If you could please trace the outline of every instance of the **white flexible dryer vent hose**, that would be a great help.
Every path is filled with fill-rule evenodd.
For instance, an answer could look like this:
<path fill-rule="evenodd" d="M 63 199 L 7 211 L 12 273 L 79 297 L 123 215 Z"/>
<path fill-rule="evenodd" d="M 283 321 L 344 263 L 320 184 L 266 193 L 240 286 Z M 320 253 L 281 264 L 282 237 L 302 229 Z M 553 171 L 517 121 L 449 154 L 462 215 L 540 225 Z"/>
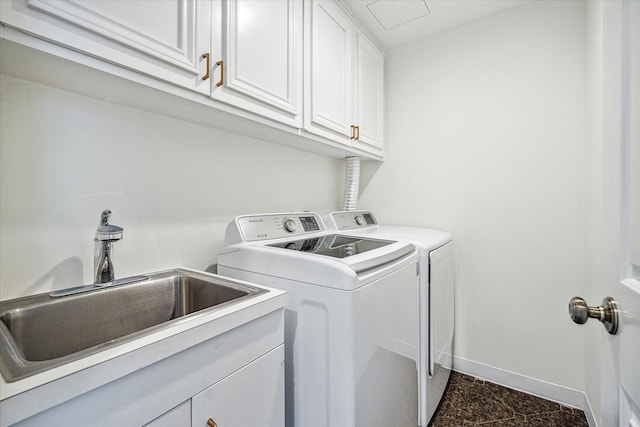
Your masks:
<path fill-rule="evenodd" d="M 357 209 L 357 202 L 359 190 L 360 161 L 360 157 L 356 156 L 346 157 L 345 185 L 344 202 L 343 210 L 348 211 L 352 211 Z"/>

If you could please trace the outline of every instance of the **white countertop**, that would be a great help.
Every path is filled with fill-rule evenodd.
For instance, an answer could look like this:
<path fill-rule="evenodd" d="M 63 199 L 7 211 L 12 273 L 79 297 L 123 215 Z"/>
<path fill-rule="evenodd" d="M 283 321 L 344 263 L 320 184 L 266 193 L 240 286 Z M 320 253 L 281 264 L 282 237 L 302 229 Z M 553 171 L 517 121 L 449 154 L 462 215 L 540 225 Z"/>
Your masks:
<path fill-rule="evenodd" d="M 286 292 L 251 283 L 247 284 L 270 291 L 217 310 L 205 310 L 177 320 L 170 326 L 131 341 L 69 363 L 8 384 L 2 377 L 0 384 L 0 414 L 11 407 L 13 402 L 21 401 L 28 398 L 32 405 L 37 404 L 38 408 L 35 413 L 61 403 L 161 360 L 283 307 L 285 303 Z M 235 279 L 230 279 L 237 282 L 246 283 Z"/>

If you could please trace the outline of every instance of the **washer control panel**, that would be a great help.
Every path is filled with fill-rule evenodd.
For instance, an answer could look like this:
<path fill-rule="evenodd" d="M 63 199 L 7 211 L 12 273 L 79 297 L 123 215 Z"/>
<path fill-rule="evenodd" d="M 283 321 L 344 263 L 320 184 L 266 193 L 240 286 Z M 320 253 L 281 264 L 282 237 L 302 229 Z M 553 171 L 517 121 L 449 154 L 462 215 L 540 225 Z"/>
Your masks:
<path fill-rule="evenodd" d="M 294 213 L 270 214 L 242 216 L 237 218 L 237 224 L 245 241 L 255 241 L 300 236 L 326 231 L 326 227 L 318 214 L 311 212 L 298 212 Z"/>
<path fill-rule="evenodd" d="M 286 231 L 290 233 L 294 233 L 297 229 L 296 221 L 290 218 L 286 218 L 283 222 L 283 226 Z"/>
<path fill-rule="evenodd" d="M 328 223 L 333 223 L 337 230 L 350 230 L 364 228 L 378 225 L 378 222 L 372 212 L 368 211 L 342 211 L 338 212 L 332 212 L 329 217 Z"/>

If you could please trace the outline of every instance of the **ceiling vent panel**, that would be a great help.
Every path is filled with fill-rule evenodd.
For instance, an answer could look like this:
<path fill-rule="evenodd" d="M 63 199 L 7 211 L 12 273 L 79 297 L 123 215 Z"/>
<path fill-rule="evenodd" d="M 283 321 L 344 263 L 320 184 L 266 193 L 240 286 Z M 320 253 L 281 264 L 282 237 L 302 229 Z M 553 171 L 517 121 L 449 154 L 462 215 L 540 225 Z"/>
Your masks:
<path fill-rule="evenodd" d="M 430 10 L 424 0 L 378 0 L 367 4 L 367 8 L 384 30 L 389 30 L 395 28 L 430 14 Z"/>

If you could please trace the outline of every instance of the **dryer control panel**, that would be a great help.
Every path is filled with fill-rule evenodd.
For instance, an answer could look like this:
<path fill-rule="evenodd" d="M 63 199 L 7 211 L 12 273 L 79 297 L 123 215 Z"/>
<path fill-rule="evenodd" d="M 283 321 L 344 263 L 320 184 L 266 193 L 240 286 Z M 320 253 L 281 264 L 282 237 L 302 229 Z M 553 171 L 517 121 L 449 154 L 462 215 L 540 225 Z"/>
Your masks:
<path fill-rule="evenodd" d="M 337 231 L 360 229 L 377 225 L 379 224 L 371 211 L 342 211 L 338 212 L 331 212 L 327 221 L 330 225 L 334 225 Z"/>
<path fill-rule="evenodd" d="M 297 212 L 293 213 L 268 214 L 241 216 L 236 219 L 236 224 L 239 229 L 244 241 L 255 241 L 302 236 L 326 231 L 326 228 L 321 218 L 318 214 L 311 212 Z"/>

